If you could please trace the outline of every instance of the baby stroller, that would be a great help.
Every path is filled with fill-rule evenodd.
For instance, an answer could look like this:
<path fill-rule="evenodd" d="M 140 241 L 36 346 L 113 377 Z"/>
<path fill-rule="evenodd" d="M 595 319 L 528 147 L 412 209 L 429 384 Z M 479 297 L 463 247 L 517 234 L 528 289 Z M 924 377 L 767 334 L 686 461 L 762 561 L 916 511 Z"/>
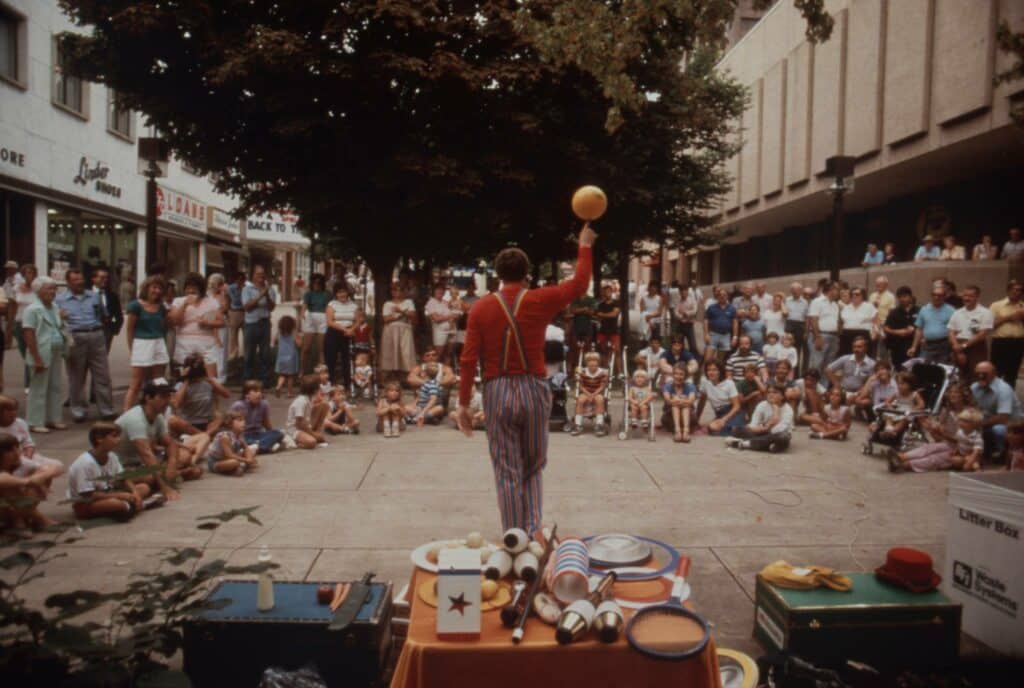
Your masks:
<path fill-rule="evenodd" d="M 376 403 L 379 398 L 379 371 L 376 364 L 376 357 L 372 342 L 368 343 L 354 342 L 350 341 L 349 364 L 350 383 L 349 398 L 357 403 L 363 399 Z M 368 357 L 368 364 L 371 368 L 372 377 L 369 385 L 365 388 L 359 389 L 355 381 L 356 375 L 356 356 L 365 353 Z"/>
<path fill-rule="evenodd" d="M 593 423 L 595 430 L 595 435 L 600 436 L 607 434 L 611 421 L 611 416 L 609 410 L 611 383 L 615 376 L 616 361 L 612 360 L 607 373 L 607 380 L 602 396 L 604 400 L 604 412 L 600 423 L 597 422 L 597 415 L 593 407 L 586 407 L 581 415 L 584 421 L 589 420 Z M 575 398 L 579 399 L 583 375 L 587 374 L 584 370 L 584 352 L 581 350 L 577 363 L 577 370 L 575 376 Z M 571 418 L 565 427 L 569 431 L 575 434 L 580 434 L 583 429 L 583 424 L 578 426 Z"/>
<path fill-rule="evenodd" d="M 566 371 L 566 354 L 564 345 L 561 341 L 547 340 L 544 351 L 547 374 L 546 381 L 550 388 L 552 396 L 552 403 L 549 418 L 549 429 L 554 430 L 562 429 L 566 432 L 572 431 L 572 422 L 567 410 L 567 403 L 569 384 L 569 377 Z"/>
<path fill-rule="evenodd" d="M 920 410 L 906 411 L 879 405 L 874 407 L 878 422 L 878 427 L 870 436 L 863 446 L 861 451 L 866 455 L 874 455 L 875 444 L 904 451 L 928 441 L 921 419 L 930 416 L 935 416 L 940 412 L 946 391 L 956 379 L 956 369 L 950 365 L 928 363 L 916 359 L 905 364 L 916 381 L 918 392 L 924 401 L 924 408 Z M 907 421 L 902 431 L 895 435 L 884 435 L 885 422 L 888 418 Z"/>
<path fill-rule="evenodd" d="M 629 396 L 632 386 L 632 381 L 628 371 L 628 348 L 623 346 L 621 366 L 622 366 L 623 394 L 623 416 L 618 435 L 618 439 L 625 440 L 632 437 L 636 428 L 630 423 L 629 408 Z M 657 396 L 656 392 L 652 392 L 646 428 L 641 427 L 640 430 L 646 430 L 648 441 L 655 442 L 655 424 L 654 420 L 656 412 L 655 403 Z"/>

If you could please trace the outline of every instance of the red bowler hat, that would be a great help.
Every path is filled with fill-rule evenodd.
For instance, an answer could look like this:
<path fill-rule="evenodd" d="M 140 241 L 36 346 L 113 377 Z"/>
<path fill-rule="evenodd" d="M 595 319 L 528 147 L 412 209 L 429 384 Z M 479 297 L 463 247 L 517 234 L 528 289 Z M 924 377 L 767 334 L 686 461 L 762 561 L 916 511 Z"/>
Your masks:
<path fill-rule="evenodd" d="M 934 571 L 932 558 L 925 551 L 904 547 L 897 547 L 889 550 L 885 564 L 875 570 L 876 577 L 888 583 L 902 587 L 913 592 L 921 593 L 933 591 L 942 580 L 940 575 Z"/>

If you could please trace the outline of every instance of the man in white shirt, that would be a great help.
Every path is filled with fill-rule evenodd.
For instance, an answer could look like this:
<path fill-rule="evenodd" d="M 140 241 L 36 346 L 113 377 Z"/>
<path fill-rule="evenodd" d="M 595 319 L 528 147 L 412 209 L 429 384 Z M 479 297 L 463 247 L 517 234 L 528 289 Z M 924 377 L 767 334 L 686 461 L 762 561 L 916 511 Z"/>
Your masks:
<path fill-rule="evenodd" d="M 875 281 L 875 289 L 869 296 L 868 300 L 877 310 L 879 327 L 885 323 L 887 317 L 890 311 L 896 304 L 896 296 L 888 289 L 889 283 L 888 277 L 882 276 L 878 276 Z M 879 337 L 877 343 L 877 360 L 881 361 L 888 360 L 888 353 L 885 347 L 884 341 L 884 337 Z"/>
<path fill-rule="evenodd" d="M 794 340 L 799 356 L 798 365 L 795 374 L 800 375 L 806 363 L 807 356 L 805 323 L 809 302 L 804 296 L 804 289 L 801 282 L 793 282 L 790 286 L 790 296 L 786 297 L 784 304 L 786 315 L 785 331 L 793 335 Z"/>
<path fill-rule="evenodd" d="M 988 347 L 987 338 L 994 326 L 994 317 L 992 311 L 979 303 L 980 289 L 975 285 L 970 285 L 961 289 L 959 294 L 965 304 L 953 313 L 947 325 L 954 360 L 961 369 L 962 380 L 973 381 L 975 367 L 983 361 L 988 360 Z"/>
<path fill-rule="evenodd" d="M 1016 227 L 1009 229 L 1009 239 L 1004 245 L 1002 252 L 1003 258 L 1012 263 L 1021 261 L 1024 256 L 1024 242 L 1021 238 L 1021 230 Z"/>
<path fill-rule="evenodd" d="M 678 302 L 672 307 L 672 313 L 676 326 L 676 334 L 682 334 L 686 339 L 688 348 L 695 357 L 699 354 L 694 327 L 694 323 L 701 308 L 702 294 L 695 281 L 691 281 L 690 286 L 680 292 Z"/>
<path fill-rule="evenodd" d="M 773 304 L 773 295 L 766 292 L 766 286 L 764 282 L 757 282 L 755 288 L 755 292 L 751 299 L 754 304 L 757 305 L 761 313 L 763 313 L 771 308 Z"/>
<path fill-rule="evenodd" d="M 823 293 L 812 301 L 807 311 L 808 345 L 808 367 L 817 369 L 824 377 L 827 367 L 838 355 L 839 341 L 838 333 L 840 305 L 838 301 L 838 284 L 831 282 L 823 288 Z"/>

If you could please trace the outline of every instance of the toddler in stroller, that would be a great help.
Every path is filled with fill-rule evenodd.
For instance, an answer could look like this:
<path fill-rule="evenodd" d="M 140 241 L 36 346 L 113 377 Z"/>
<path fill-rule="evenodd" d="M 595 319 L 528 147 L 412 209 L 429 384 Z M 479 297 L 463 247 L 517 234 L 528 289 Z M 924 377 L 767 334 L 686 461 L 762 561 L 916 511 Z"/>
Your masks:
<path fill-rule="evenodd" d="M 550 339 L 545 342 L 544 354 L 547 376 L 546 380 L 551 391 L 552 403 L 549 418 L 549 428 L 560 428 L 567 432 L 573 428 L 567 411 L 568 377 L 565 371 L 565 365 L 566 355 L 564 342 Z"/>
<path fill-rule="evenodd" d="M 922 418 L 938 414 L 953 370 L 950 366 L 920 362 L 913 364 L 910 372 L 901 372 L 896 377 L 898 392 L 884 404 L 874 407 L 878 419 L 870 426 L 871 434 L 862 449 L 864 454 L 873 455 L 875 443 L 891 448 L 907 448 L 911 445 L 920 444 L 924 439 L 924 430 L 921 423 Z"/>

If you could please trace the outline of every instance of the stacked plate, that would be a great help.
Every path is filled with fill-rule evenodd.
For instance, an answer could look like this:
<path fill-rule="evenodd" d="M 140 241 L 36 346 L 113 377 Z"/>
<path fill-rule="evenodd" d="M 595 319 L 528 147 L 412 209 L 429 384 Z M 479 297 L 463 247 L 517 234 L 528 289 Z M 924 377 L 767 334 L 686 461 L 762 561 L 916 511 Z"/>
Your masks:
<path fill-rule="evenodd" d="M 651 545 L 633 535 L 614 533 L 611 534 L 599 535 L 589 539 L 587 543 L 589 548 L 590 561 L 592 565 L 608 568 L 612 568 L 624 566 L 638 566 L 647 562 L 651 557 Z"/>

